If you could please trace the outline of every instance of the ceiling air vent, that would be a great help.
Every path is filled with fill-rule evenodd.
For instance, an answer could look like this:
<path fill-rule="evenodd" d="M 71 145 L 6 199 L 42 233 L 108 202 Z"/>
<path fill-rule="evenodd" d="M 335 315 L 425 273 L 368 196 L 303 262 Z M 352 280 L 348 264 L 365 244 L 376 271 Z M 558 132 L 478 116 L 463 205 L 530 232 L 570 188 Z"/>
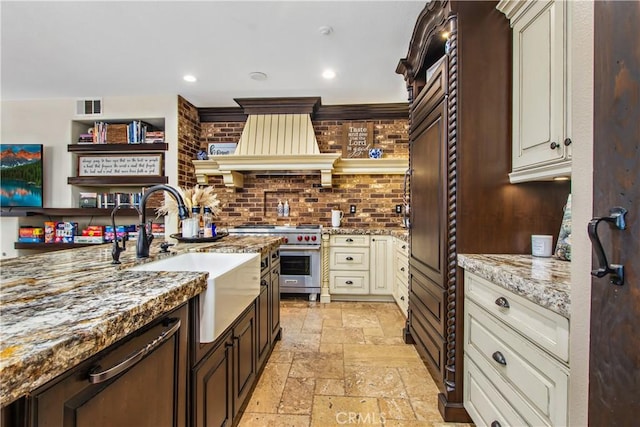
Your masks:
<path fill-rule="evenodd" d="M 93 99 L 78 99 L 76 102 L 76 115 L 98 115 L 102 114 L 102 98 L 95 98 Z"/>

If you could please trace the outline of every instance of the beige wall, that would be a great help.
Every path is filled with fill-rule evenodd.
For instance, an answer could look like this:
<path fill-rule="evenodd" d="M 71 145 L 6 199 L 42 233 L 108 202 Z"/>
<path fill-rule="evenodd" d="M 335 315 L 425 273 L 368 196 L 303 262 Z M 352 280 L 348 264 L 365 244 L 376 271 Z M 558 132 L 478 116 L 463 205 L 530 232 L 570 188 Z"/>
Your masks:
<path fill-rule="evenodd" d="M 592 218 L 593 130 L 593 1 L 569 2 L 570 24 L 570 70 L 572 82 L 571 97 L 571 137 L 573 141 L 572 190 L 572 257 L 571 272 L 572 276 L 571 291 L 570 376 L 569 422 L 571 426 L 586 426 L 588 412 L 588 374 L 590 325 L 591 245 L 586 232 L 588 221 Z"/>

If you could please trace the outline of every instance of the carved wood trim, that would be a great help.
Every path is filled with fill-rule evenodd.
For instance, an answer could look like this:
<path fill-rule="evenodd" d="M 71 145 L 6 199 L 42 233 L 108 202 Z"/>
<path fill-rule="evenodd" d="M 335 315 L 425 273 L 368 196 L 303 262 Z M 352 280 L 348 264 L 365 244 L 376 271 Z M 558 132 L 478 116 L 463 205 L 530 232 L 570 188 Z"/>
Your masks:
<path fill-rule="evenodd" d="M 448 161 L 448 199 L 447 215 L 448 219 L 447 244 L 447 281 L 446 334 L 445 338 L 446 344 L 446 355 L 444 371 L 444 384 L 448 391 L 456 390 L 456 323 L 457 309 L 456 305 L 457 279 L 457 246 L 456 242 L 457 224 L 457 136 L 458 124 L 457 120 L 458 104 L 458 45 L 457 18 L 453 15 L 450 20 L 451 31 L 449 37 L 449 74 L 448 79 L 449 89 L 447 106 L 448 120 L 448 145 L 447 149 Z"/>
<path fill-rule="evenodd" d="M 340 105 L 320 105 L 316 111 L 312 116 L 312 121 L 319 121 L 332 120 L 336 121 L 349 120 L 384 120 L 407 119 L 409 112 L 409 103 L 385 103 L 383 104 L 362 104 Z M 198 108 L 199 119 L 201 123 L 208 122 L 246 122 L 248 116 L 242 108 L 238 107 L 213 107 L 211 108 Z"/>
<path fill-rule="evenodd" d="M 236 98 L 233 100 L 243 108 L 245 114 L 312 114 L 316 112 L 321 103 L 321 97 L 281 97 L 277 98 Z"/>
<path fill-rule="evenodd" d="M 444 1 L 432 1 L 428 3 L 420 14 L 415 25 L 408 51 L 407 56 L 399 61 L 396 69 L 396 73 L 404 75 L 406 83 L 411 86 L 415 81 L 424 81 L 426 76 L 421 75 L 424 68 L 430 65 L 434 61 L 427 61 L 427 57 L 430 50 L 437 43 L 444 43 L 440 37 L 434 35 L 439 31 L 441 31 L 444 24 L 452 13 L 450 2 L 446 0 Z"/>

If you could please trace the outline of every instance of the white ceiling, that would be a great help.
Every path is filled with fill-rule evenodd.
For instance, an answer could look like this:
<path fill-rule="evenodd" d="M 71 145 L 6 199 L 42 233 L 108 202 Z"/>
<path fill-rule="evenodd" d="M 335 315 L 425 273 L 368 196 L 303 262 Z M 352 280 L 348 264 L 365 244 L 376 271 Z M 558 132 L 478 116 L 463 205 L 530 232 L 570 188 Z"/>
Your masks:
<path fill-rule="evenodd" d="M 262 97 L 320 96 L 324 105 L 405 102 L 406 92 L 403 78 L 394 72 L 399 59 L 406 56 L 414 24 L 426 1 L 71 1 L 3 1 L 0 5 L 1 23 L 1 95 L 3 100 L 180 94 L 197 107 L 237 106 L 232 98 Z M 338 73 L 334 80 L 325 80 L 320 75 L 325 68 L 332 68 Z M 264 81 L 251 80 L 248 75 L 255 71 L 265 72 L 269 77 Z M 188 73 L 197 76 L 197 83 L 183 82 L 182 76 Z M 334 31 L 328 36 L 320 35 L 320 26 L 331 26 Z"/>

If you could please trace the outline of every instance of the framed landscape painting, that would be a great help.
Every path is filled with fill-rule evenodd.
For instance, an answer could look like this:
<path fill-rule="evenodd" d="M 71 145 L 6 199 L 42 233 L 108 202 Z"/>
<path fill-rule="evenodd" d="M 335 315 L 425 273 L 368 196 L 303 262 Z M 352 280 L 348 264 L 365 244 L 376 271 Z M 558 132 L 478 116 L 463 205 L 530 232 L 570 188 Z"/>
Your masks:
<path fill-rule="evenodd" d="M 43 144 L 0 144 L 0 207 L 43 207 Z"/>

